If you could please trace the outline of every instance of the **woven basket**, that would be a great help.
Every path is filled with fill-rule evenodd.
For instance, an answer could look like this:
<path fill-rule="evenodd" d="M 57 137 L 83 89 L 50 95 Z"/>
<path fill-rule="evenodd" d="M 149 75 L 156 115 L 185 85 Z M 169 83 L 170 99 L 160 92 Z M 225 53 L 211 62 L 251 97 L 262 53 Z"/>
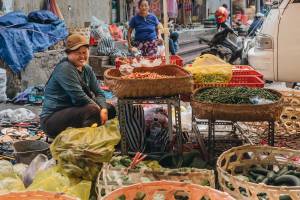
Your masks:
<path fill-rule="evenodd" d="M 199 169 L 191 169 L 191 172 L 184 171 L 184 169 L 179 169 L 173 170 L 171 169 L 162 171 L 140 170 L 129 170 L 111 167 L 111 166 L 107 164 L 103 166 L 102 170 L 99 175 L 97 182 L 97 188 L 99 196 L 103 196 L 110 193 L 115 190 L 124 186 L 140 183 L 147 181 L 159 181 L 163 180 L 190 183 L 198 185 L 205 185 L 210 187 L 215 188 L 215 176 L 213 170 Z M 124 182 L 113 180 L 113 176 L 116 176 L 116 174 L 120 174 L 124 177 L 128 177 L 127 182 Z"/>
<path fill-rule="evenodd" d="M 175 194 L 187 195 L 189 200 L 199 200 L 203 198 L 203 197 L 207 199 L 214 200 L 235 200 L 231 196 L 226 193 L 207 187 L 197 185 L 193 184 L 169 181 L 157 181 L 159 182 L 142 183 L 129 186 L 118 189 L 103 198 L 103 200 L 115 200 L 121 196 L 125 196 L 125 199 L 131 200 L 136 199 L 136 194 L 141 193 L 145 194 L 145 200 L 155 199 L 156 195 L 160 194 L 164 196 L 164 198 L 160 198 L 158 199 L 175 200 Z"/>
<path fill-rule="evenodd" d="M 285 148 L 281 148 L 265 146 L 251 145 L 246 145 L 244 146 L 236 147 L 229 150 L 225 152 L 218 158 L 217 165 L 219 183 L 224 192 L 228 192 L 232 196 L 240 200 L 260 200 L 257 195 L 264 193 L 266 194 L 269 200 L 279 200 L 279 195 L 288 195 L 294 200 L 299 200 L 300 192 L 300 187 L 289 187 L 271 186 L 263 184 L 257 184 L 245 181 L 238 178 L 234 176 L 236 169 L 241 170 L 246 172 L 252 165 L 259 165 L 263 166 L 272 165 L 285 166 L 291 164 L 299 168 L 300 166 L 299 161 L 297 164 L 294 160 L 300 157 L 300 151 L 293 150 Z M 246 196 L 239 192 L 241 188 L 246 191 Z M 233 191 L 225 185 L 231 184 L 234 189 Z M 245 154 L 249 155 L 251 157 L 245 158 Z"/>
<path fill-rule="evenodd" d="M 201 102 L 196 100 L 194 95 L 208 88 L 203 88 L 195 91 L 192 97 L 191 105 L 193 109 L 194 115 L 199 119 L 223 120 L 234 121 L 274 121 L 279 118 L 283 108 L 283 103 L 282 95 L 278 92 L 274 90 L 268 90 L 271 92 L 279 96 L 280 98 L 279 100 L 273 103 L 261 105 L 239 104 L 219 104 Z"/>
<path fill-rule="evenodd" d="M 187 93 L 191 93 L 192 89 L 192 76 L 188 72 L 181 68 L 175 65 L 162 65 L 164 66 L 151 67 L 147 68 L 145 67 L 135 68 L 133 72 L 153 72 L 157 73 L 161 75 L 175 76 L 171 78 L 155 79 L 121 79 L 121 72 L 117 69 L 112 69 L 106 70 L 104 75 L 105 79 L 105 82 L 117 97 L 121 98 L 128 97 L 152 97 L 169 96 Z"/>
<path fill-rule="evenodd" d="M 0 200 L 80 200 L 77 198 L 72 198 L 65 195 L 61 193 L 55 193 L 39 191 L 28 191 L 26 192 L 15 192 L 9 193 L 2 195 L 0 195 Z"/>

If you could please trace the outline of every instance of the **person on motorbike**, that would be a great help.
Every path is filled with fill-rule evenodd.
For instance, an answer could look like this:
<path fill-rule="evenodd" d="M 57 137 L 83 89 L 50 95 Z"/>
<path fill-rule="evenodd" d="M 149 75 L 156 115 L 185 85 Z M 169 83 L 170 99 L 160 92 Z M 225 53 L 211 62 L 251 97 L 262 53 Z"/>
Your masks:
<path fill-rule="evenodd" d="M 215 13 L 215 16 L 217 24 L 217 29 L 219 32 L 220 28 L 223 28 L 224 29 L 228 27 L 228 25 L 226 23 L 229 16 L 229 12 L 228 11 L 225 7 L 222 6 L 218 8 Z"/>
<path fill-rule="evenodd" d="M 248 30 L 248 36 L 252 37 L 256 35 L 257 30 L 260 29 L 263 23 L 264 19 L 264 15 L 261 13 L 257 13 L 254 19 L 254 20 L 250 26 Z"/>

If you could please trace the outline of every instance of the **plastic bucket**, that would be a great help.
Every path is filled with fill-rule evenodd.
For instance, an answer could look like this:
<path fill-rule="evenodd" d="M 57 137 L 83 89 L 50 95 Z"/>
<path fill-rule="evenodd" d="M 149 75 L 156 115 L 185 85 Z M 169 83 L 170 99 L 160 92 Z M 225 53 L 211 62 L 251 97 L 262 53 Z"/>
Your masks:
<path fill-rule="evenodd" d="M 39 154 L 44 154 L 48 156 L 50 155 L 49 144 L 47 143 L 42 141 L 38 141 L 24 140 L 25 141 L 20 141 L 13 143 L 14 153 L 15 158 L 17 163 L 22 163 L 27 164 L 29 165 L 34 158 Z"/>

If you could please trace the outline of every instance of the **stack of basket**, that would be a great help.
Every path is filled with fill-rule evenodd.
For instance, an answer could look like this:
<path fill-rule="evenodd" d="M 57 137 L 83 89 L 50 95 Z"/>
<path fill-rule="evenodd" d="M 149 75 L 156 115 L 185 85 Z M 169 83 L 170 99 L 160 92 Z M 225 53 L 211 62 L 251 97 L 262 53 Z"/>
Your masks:
<path fill-rule="evenodd" d="M 288 90 L 286 91 L 280 91 L 283 97 L 283 111 L 279 119 L 276 123 L 275 141 L 278 146 L 283 146 L 295 149 L 300 149 L 300 91 L 294 90 Z M 246 123 L 242 125 L 249 131 L 249 135 L 253 140 L 253 142 L 258 143 L 265 139 L 268 135 L 264 132 L 269 126 L 265 123 L 256 122 L 254 123 Z"/>

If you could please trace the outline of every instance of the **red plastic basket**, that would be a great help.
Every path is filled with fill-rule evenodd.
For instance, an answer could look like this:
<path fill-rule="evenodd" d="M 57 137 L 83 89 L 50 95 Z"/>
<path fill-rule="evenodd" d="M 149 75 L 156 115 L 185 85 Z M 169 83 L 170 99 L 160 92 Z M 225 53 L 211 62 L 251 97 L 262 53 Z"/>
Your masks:
<path fill-rule="evenodd" d="M 181 67 L 183 67 L 183 60 L 180 56 L 176 55 L 171 55 L 170 58 L 170 64 L 175 64 Z M 165 57 L 155 56 L 157 57 L 139 57 L 135 58 L 138 59 L 145 58 L 151 60 L 149 61 L 153 61 L 158 58 L 162 58 L 162 64 L 165 64 L 166 60 L 165 61 Z M 117 57 L 115 61 L 115 65 L 117 69 L 123 64 L 122 59 L 125 59 L 121 57 Z M 131 62 L 134 57 L 127 57 L 127 59 Z"/>
<path fill-rule="evenodd" d="M 263 79 L 263 75 L 254 69 L 250 66 L 244 65 L 237 65 L 233 66 L 233 76 L 246 75 L 253 75 L 259 77 L 261 79 Z"/>
<path fill-rule="evenodd" d="M 258 77 L 254 75 L 247 75 L 243 76 L 233 76 L 230 82 L 228 83 L 208 83 L 200 84 L 194 83 L 194 89 L 196 89 L 206 87 L 252 87 L 263 88 L 264 86 L 264 81 Z"/>

